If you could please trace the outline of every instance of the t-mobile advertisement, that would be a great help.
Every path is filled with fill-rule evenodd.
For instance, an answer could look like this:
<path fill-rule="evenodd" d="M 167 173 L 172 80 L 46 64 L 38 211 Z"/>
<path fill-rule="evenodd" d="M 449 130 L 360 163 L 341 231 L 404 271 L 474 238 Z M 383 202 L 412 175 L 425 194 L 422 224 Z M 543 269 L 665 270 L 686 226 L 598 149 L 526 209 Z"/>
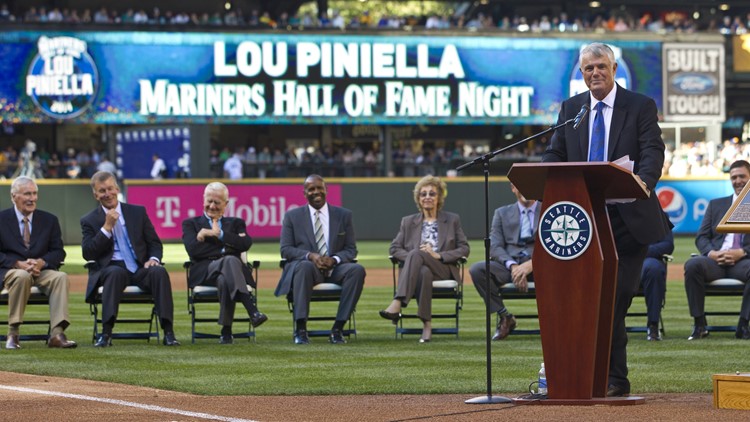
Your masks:
<path fill-rule="evenodd" d="M 225 216 L 242 218 L 247 226 L 248 234 L 255 239 L 279 239 L 284 215 L 287 210 L 306 204 L 302 186 L 296 185 L 229 185 L 229 202 L 225 211 Z M 127 190 L 128 202 L 145 206 L 159 236 L 163 241 L 182 240 L 182 221 L 203 214 L 203 191 L 206 185 L 130 185 Z M 332 205 L 341 206 L 341 185 L 327 184 L 327 202 Z"/>

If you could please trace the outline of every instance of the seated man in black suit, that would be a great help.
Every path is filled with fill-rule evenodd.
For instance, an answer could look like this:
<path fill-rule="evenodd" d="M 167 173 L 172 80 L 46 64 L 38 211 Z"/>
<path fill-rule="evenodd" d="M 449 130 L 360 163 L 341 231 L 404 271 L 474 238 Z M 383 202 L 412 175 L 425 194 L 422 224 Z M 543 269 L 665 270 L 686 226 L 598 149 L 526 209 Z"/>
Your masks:
<path fill-rule="evenodd" d="M 514 203 L 497 208 L 494 213 L 490 236 L 490 267 L 491 281 L 487 292 L 486 265 L 484 261 L 473 264 L 469 270 L 473 284 L 485 301 L 490 300 L 490 312 L 498 313 L 498 322 L 492 341 L 504 340 L 516 327 L 516 319 L 505 307 L 500 290 L 501 286 L 512 282 L 520 292 L 527 292 L 528 282 L 533 280 L 532 258 L 539 217 L 541 213 L 541 205 L 537 201 L 526 199 L 512 183 L 510 188 L 518 200 Z"/>
<path fill-rule="evenodd" d="M 705 284 L 720 278 L 733 278 L 742 281 L 745 285 L 736 333 L 737 339 L 750 339 L 750 328 L 748 324 L 750 317 L 750 260 L 747 255 L 750 251 L 750 236 L 735 233 L 725 234 L 716 231 L 717 226 L 734 201 L 750 179 L 750 163 L 744 160 L 738 160 L 730 165 L 729 173 L 734 195 L 711 200 L 707 207 L 695 241 L 700 255 L 689 259 L 685 264 L 685 286 L 690 313 L 694 318 L 694 329 L 688 340 L 697 340 L 708 336 L 707 323 L 704 311 L 705 297 Z"/>
<path fill-rule="evenodd" d="M 151 292 L 164 333 L 163 343 L 168 346 L 176 346 L 180 344 L 175 337 L 173 329 L 173 306 L 172 291 L 168 271 L 160 264 L 163 252 L 163 246 L 143 206 L 120 203 L 117 197 L 120 191 L 115 177 L 112 173 L 100 171 L 91 176 L 91 185 L 95 199 L 101 204 L 81 219 L 82 235 L 82 255 L 88 261 L 95 261 L 94 268 L 90 268 L 86 296 L 88 302 L 92 302 L 99 286 L 103 286 L 102 299 L 102 316 L 103 326 L 102 333 L 95 343 L 95 347 L 106 347 L 111 346 L 112 331 L 115 324 L 123 291 L 130 284 L 136 285 L 146 291 Z"/>
<path fill-rule="evenodd" d="M 258 327 L 268 319 L 266 315 L 258 311 L 247 287 L 248 284 L 255 287 L 255 282 L 249 269 L 240 256 L 252 246 L 252 239 L 247 233 L 245 220 L 234 217 L 225 217 L 224 212 L 229 200 L 228 188 L 220 182 L 211 182 L 205 188 L 203 197 L 204 203 L 204 215 L 184 220 L 182 224 L 183 242 L 192 262 L 188 282 L 191 288 L 200 285 L 217 287 L 220 303 L 220 310 L 218 322 L 222 327 L 220 344 L 229 344 L 233 343 L 232 326 L 236 302 L 241 302 L 250 316 L 252 327 Z"/>
<path fill-rule="evenodd" d="M 662 339 L 659 327 L 659 322 L 661 318 L 661 310 L 665 299 L 667 270 L 664 260 L 664 255 L 672 254 L 674 250 L 674 238 L 671 229 L 665 238 L 658 242 L 649 245 L 646 259 L 644 261 L 641 277 L 641 285 L 646 303 L 647 309 L 647 341 L 659 341 Z"/>
<path fill-rule="evenodd" d="M 64 250 L 59 221 L 53 214 L 37 209 L 38 187 L 32 178 L 21 176 L 12 182 L 10 192 L 14 206 L 0 212 L 0 224 L 3 228 L 0 232 L 0 288 L 5 287 L 8 291 L 9 316 L 6 349 L 21 349 L 19 334 L 27 302 L 30 296 L 32 286 L 36 286 L 49 298 L 50 324 L 51 329 L 48 346 L 54 348 L 75 348 L 76 343 L 67 339 L 63 331 L 69 326 L 68 301 L 69 286 L 67 274 L 58 270 L 66 255 Z"/>
<path fill-rule="evenodd" d="M 314 285 L 325 282 L 342 285 L 342 292 L 337 314 L 328 340 L 333 344 L 342 344 L 346 342 L 343 336 L 343 328 L 354 310 L 361 294 L 365 278 L 365 269 L 359 264 L 352 262 L 357 257 L 357 251 L 351 210 L 326 204 L 326 187 L 323 178 L 317 175 L 310 175 L 304 180 L 304 194 L 309 204 L 287 211 L 284 216 L 280 241 L 280 252 L 282 257 L 288 261 L 284 268 L 275 292 L 276 296 L 292 294 L 294 304 L 294 316 L 296 323 L 294 339 L 295 344 L 309 344 L 310 340 L 307 331 L 307 320 L 309 312 L 309 305 Z"/>

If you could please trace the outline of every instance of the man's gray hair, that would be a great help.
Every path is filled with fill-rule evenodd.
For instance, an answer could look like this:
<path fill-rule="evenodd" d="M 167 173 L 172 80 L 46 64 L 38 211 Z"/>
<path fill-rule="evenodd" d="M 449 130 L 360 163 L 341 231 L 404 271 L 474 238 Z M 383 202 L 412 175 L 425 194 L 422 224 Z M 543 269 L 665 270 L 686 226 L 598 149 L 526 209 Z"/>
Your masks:
<path fill-rule="evenodd" d="M 586 46 L 580 51 L 579 56 L 579 62 L 582 62 L 584 55 L 593 55 L 594 57 L 598 57 L 607 56 L 612 64 L 616 63 L 615 55 L 613 51 L 607 44 L 595 42 L 590 44 Z"/>
<path fill-rule="evenodd" d="M 220 182 L 211 182 L 205 187 L 204 192 L 204 199 L 209 192 L 219 192 L 222 196 L 224 200 L 228 200 L 229 195 L 227 186 Z"/>
<path fill-rule="evenodd" d="M 34 185 L 34 187 L 38 189 L 35 180 L 29 177 L 25 176 L 20 176 L 13 180 L 10 190 L 11 195 L 18 193 L 21 187 L 30 184 Z"/>

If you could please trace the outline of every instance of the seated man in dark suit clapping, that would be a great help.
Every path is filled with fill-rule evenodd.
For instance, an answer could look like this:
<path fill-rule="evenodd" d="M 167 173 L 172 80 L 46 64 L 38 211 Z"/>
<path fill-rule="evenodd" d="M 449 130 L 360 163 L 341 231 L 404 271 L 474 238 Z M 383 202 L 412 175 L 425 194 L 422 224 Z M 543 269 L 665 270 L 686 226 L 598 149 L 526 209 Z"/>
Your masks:
<path fill-rule="evenodd" d="M 223 184 L 218 182 L 208 183 L 204 191 L 204 215 L 184 220 L 182 224 L 183 242 L 192 262 L 188 284 L 192 287 L 203 285 L 217 287 L 220 303 L 219 323 L 222 327 L 220 344 L 229 344 L 233 343 L 232 328 L 236 301 L 242 303 L 251 319 L 252 327 L 258 327 L 268 319 L 266 315 L 259 312 L 246 285 L 256 286 L 251 273 L 241 258 L 242 253 L 247 251 L 252 246 L 252 239 L 247 233 L 245 221 L 235 217 L 227 217 L 223 215 L 229 200 L 228 188 Z"/>

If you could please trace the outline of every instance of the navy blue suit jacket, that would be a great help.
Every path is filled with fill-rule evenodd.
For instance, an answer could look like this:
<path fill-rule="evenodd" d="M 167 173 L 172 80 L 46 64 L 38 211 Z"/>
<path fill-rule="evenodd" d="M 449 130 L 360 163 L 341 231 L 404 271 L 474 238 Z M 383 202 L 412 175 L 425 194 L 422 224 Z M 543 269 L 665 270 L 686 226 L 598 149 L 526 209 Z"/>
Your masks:
<path fill-rule="evenodd" d="M 633 173 L 639 176 L 646 184 L 651 192 L 650 198 L 616 206 L 628 230 L 640 244 L 647 245 L 663 239 L 669 229 L 668 220 L 662 211 L 654 190 L 662 172 L 665 147 L 658 124 L 656 104 L 651 98 L 625 89 L 618 85 L 610 128 L 606 161 L 613 161 L 627 155 L 634 163 Z M 543 156 L 543 162 L 588 162 L 588 149 L 589 141 L 588 120 L 584 120 L 577 130 L 571 125 L 565 125 L 554 132 L 549 145 Z M 590 93 L 587 91 L 562 102 L 558 123 L 564 122 L 575 117 L 584 104 L 590 104 Z"/>
<path fill-rule="evenodd" d="M 89 275 L 86 294 L 86 300 L 91 301 L 99 282 L 101 269 L 109 265 L 114 251 L 114 238 L 105 236 L 101 230 L 105 222 L 105 213 L 101 206 L 97 205 L 95 209 L 81 218 L 82 237 L 82 254 L 84 259 L 88 261 L 95 261 L 95 265 L 89 271 Z M 122 214 L 130 243 L 133 247 L 137 263 L 141 268 L 152 256 L 162 261 L 163 253 L 163 246 L 143 206 L 121 203 Z"/>
<path fill-rule="evenodd" d="M 14 267 L 16 262 L 30 259 L 42 258 L 46 263 L 46 269 L 58 270 L 66 255 L 61 235 L 61 229 L 58 218 L 53 214 L 39 210 L 35 210 L 32 217 L 32 225 L 29 250 L 25 247 L 17 218 L 13 207 L 0 212 L 0 264 L 0 288 L 2 288 L 4 278 L 7 272 Z"/>
<path fill-rule="evenodd" d="M 210 224 L 205 215 L 187 219 L 182 222 L 183 242 L 192 263 L 189 273 L 188 283 L 191 288 L 203 283 L 208 280 L 208 267 L 211 261 L 227 255 L 232 255 L 241 259 L 241 254 L 249 249 L 252 244 L 252 239 L 247 233 L 245 221 L 239 218 L 231 217 L 222 217 L 220 221 L 223 234 L 223 240 L 211 236 L 202 242 L 197 240 L 197 234 L 202 228 L 211 229 Z M 243 265 L 243 272 L 247 284 L 255 287 L 255 282 L 248 267 Z"/>

